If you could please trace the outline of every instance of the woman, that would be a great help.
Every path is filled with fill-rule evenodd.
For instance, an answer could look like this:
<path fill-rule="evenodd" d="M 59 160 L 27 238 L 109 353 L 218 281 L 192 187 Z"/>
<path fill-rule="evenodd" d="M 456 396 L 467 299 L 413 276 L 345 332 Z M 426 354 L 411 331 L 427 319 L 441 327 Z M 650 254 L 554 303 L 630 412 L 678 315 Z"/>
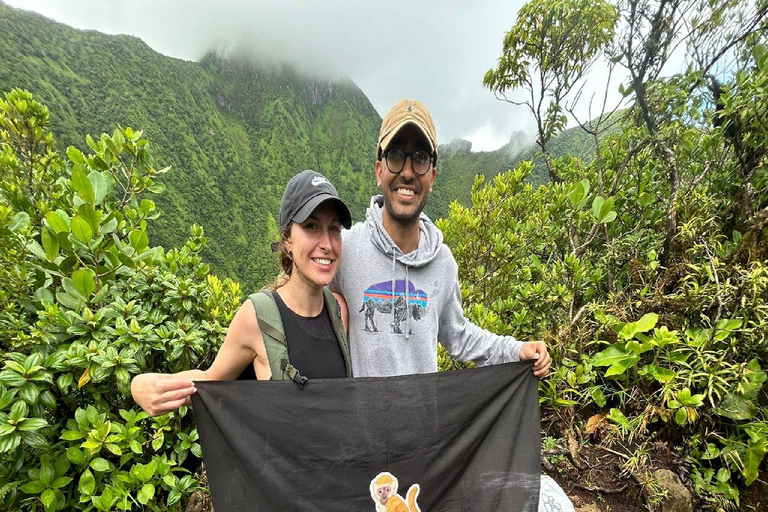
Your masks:
<path fill-rule="evenodd" d="M 341 229 L 351 227 L 351 214 L 331 183 L 319 173 L 307 170 L 289 180 L 281 202 L 280 223 L 282 238 L 280 245 L 281 265 L 284 275 L 279 276 L 272 290 L 252 295 L 237 311 L 215 360 L 208 370 L 191 370 L 173 374 L 150 373 L 138 375 L 132 381 L 131 392 L 134 399 L 142 408 L 153 416 L 165 414 L 190 403 L 190 396 L 197 391 L 193 380 L 234 380 L 251 369 L 257 379 L 291 379 L 302 385 L 307 378 L 351 377 L 348 346 L 338 316 L 346 327 L 347 311 L 343 301 L 336 301 L 326 287 L 333 279 L 341 260 Z"/>

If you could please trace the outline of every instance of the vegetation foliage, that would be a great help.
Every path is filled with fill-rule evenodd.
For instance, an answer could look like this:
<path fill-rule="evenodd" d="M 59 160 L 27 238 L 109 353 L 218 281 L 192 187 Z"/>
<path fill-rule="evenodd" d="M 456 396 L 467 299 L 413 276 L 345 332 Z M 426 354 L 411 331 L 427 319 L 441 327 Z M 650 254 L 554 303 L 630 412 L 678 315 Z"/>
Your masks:
<path fill-rule="evenodd" d="M 601 442 L 626 455 L 626 472 L 645 484 L 649 504 L 654 504 L 647 457 L 651 443 L 664 442 L 690 462 L 690 476 L 701 509 L 734 509 L 744 488 L 766 478 L 768 327 L 768 167 L 766 160 L 768 56 L 765 39 L 766 2 L 675 0 L 623 0 L 612 7 L 597 3 L 596 48 L 568 55 L 574 86 L 557 94 L 546 88 L 541 99 L 550 182 L 540 184 L 530 161 L 497 175 L 498 167 L 475 179 L 467 205 L 455 202 L 439 225 L 459 264 L 465 310 L 473 322 L 499 333 L 548 340 L 555 373 L 541 383 L 541 406 L 562 418 L 571 436 L 589 443 L 585 418 L 605 418 L 607 434 Z M 231 220 L 213 227 L 239 240 L 216 256 L 271 273 L 272 263 L 236 249 L 254 244 L 244 230 L 258 224 L 265 240 L 275 235 L 270 219 L 288 174 L 307 161 L 353 170 L 363 158 L 356 141 L 376 137 L 369 122 L 357 117 L 354 100 L 325 97 L 314 85 L 292 79 L 288 70 L 268 76 L 282 93 L 253 79 L 254 65 L 210 55 L 199 65 L 177 62 L 174 85 L 200 83 L 175 97 L 141 83 L 114 82 L 77 106 L 48 80 L 57 73 L 76 82 L 107 80 L 107 68 L 137 62 L 128 77 L 158 76 L 148 49 L 105 63 L 86 35 L 55 25 L 47 35 L 68 52 L 92 60 L 91 76 L 80 76 L 56 50 L 30 57 L 21 51 L 35 32 L 27 15 L 17 15 L 0 4 L 4 60 L 39 71 L 42 95 L 56 105 L 57 119 L 28 92 L 15 88 L 0 101 L 0 308 L 0 508 L 6 510 L 178 510 L 199 484 L 200 450 L 188 410 L 153 419 L 135 408 L 128 391 L 131 375 L 147 370 L 168 372 L 208 365 L 242 296 L 238 283 L 215 277 L 204 262 L 208 241 L 198 225 L 177 250 L 150 244 L 151 229 L 164 221 L 154 200 L 164 201 L 167 222 L 190 224 L 188 213 L 226 211 Z M 593 158 L 557 157 L 550 146 L 562 126 L 557 117 L 579 96 L 579 71 L 601 55 L 627 71 L 625 110 L 603 113 L 581 127 L 593 142 Z M 168 153 L 162 158 L 178 171 L 154 167 L 153 147 L 140 132 L 120 127 L 95 139 L 77 137 L 81 123 L 134 122 L 144 121 Z M 369 175 L 329 174 L 345 194 L 367 202 Z M 569 19 L 583 2 L 536 1 L 543 20 Z M 528 49 L 504 42 L 504 70 L 527 70 Z M 687 68 L 669 77 L 660 75 L 674 47 L 688 44 Z M 136 96 L 145 111 L 90 112 L 120 103 L 123 94 Z M 446 153 L 445 164 L 468 169 L 473 165 L 461 144 Z M 513 33 L 526 29 L 545 30 L 538 17 L 521 17 Z M 260 192 L 242 168 L 279 169 L 279 173 L 261 173 Z M 98 39 L 134 51 L 142 45 L 130 38 Z M 499 93 L 527 82 L 508 77 L 494 85 Z M 221 198 L 253 206 L 251 218 L 244 208 L 221 209 Z M 59 153 L 51 130 L 58 125 L 69 148 Z M 237 92 L 255 83 L 263 92 L 250 97 Z M 505 165 L 500 155 L 485 154 L 487 166 Z M 213 175 L 200 171 L 208 166 L 227 170 Z M 442 353 L 441 367 L 455 365 Z M 70 47 L 65 37 L 82 38 Z M 176 98 L 159 109 L 158 100 Z M 540 47 L 539 60 L 551 57 Z"/>
<path fill-rule="evenodd" d="M 587 443 L 586 417 L 607 419 L 611 435 L 604 441 L 628 456 L 625 470 L 641 482 L 650 482 L 649 445 L 660 440 L 691 461 L 690 476 L 702 509 L 733 509 L 739 505 L 739 490 L 765 477 L 768 425 L 765 379 L 768 355 L 768 164 L 766 160 L 768 55 L 765 38 L 766 3 L 627 0 L 618 3 L 615 12 L 602 14 L 605 24 L 616 24 L 615 37 L 603 45 L 606 58 L 628 70 L 629 82 L 619 86 L 626 98 L 626 110 L 613 114 L 619 129 L 607 136 L 592 129 L 597 151 L 594 161 L 566 158 L 552 160 L 553 182 L 536 187 L 525 181 L 533 167 L 527 162 L 490 180 L 476 178 L 470 208 L 454 203 L 449 216 L 438 223 L 457 258 L 468 315 L 481 326 L 524 339 L 545 338 L 554 354 L 554 375 L 542 383 L 542 406 L 563 418 L 569 434 Z M 522 70 L 530 63 L 529 48 L 507 44 L 515 34 L 576 4 L 552 0 L 536 3 L 539 18 L 521 16 L 506 40 L 499 67 L 486 75 L 486 83 L 496 91 L 527 84 Z M 674 46 L 689 44 L 687 67 L 683 72 L 664 78 L 660 73 Z M 646 501 L 653 505 L 652 484 L 646 484 Z M 537 59 L 555 58 L 555 46 Z M 562 107 L 543 103 L 549 113 Z M 606 25 L 594 24 L 602 37 Z M 552 94 L 549 101 L 567 101 Z"/>
<path fill-rule="evenodd" d="M 64 157 L 53 150 L 49 111 L 27 92 L 16 89 L 0 99 L 0 277 L 5 285 L 0 293 L 0 483 L 0 510 L 179 510 L 182 501 L 197 488 L 201 453 L 191 415 L 184 411 L 154 419 L 136 409 L 129 392 L 131 376 L 150 369 L 171 372 L 209 364 L 241 299 L 241 287 L 229 279 L 219 280 L 200 259 L 206 242 L 202 228 L 193 225 L 190 237 L 182 248 L 166 251 L 149 243 L 147 229 L 159 216 L 151 196 L 164 188 L 156 179 L 167 169 L 155 169 L 148 141 L 131 128 L 118 129 L 95 140 L 86 136 L 86 153 L 70 145 Z"/>

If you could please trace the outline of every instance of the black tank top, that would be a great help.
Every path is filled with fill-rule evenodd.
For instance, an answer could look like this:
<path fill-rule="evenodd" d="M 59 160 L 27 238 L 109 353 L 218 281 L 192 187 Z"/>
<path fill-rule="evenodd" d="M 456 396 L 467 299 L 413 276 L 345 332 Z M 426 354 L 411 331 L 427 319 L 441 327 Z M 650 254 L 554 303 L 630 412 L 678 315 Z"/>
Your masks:
<path fill-rule="evenodd" d="M 314 317 L 304 317 L 297 314 L 287 307 L 278 292 L 273 293 L 280 314 L 288 347 L 288 356 L 291 364 L 304 376 L 310 379 L 317 378 L 346 378 L 346 367 L 343 355 L 331 323 L 325 304 L 320 314 Z"/>

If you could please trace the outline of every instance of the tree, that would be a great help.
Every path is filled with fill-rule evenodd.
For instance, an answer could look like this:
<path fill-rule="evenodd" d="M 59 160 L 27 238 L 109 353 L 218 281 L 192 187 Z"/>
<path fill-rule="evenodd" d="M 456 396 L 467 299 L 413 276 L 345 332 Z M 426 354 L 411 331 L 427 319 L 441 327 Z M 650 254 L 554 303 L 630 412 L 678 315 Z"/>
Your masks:
<path fill-rule="evenodd" d="M 583 87 L 583 79 L 601 52 L 613 38 L 617 17 L 617 9 L 604 0 L 534 0 L 521 7 L 514 27 L 505 35 L 502 52 L 496 68 L 487 71 L 483 83 L 499 97 L 510 103 L 527 106 L 537 122 L 537 143 L 542 151 L 551 180 L 560 181 L 548 145 L 553 136 L 564 128 L 567 120 L 563 112 L 563 103 L 567 97 Z M 506 94 L 517 88 L 524 88 L 529 97 L 523 101 L 510 100 Z"/>

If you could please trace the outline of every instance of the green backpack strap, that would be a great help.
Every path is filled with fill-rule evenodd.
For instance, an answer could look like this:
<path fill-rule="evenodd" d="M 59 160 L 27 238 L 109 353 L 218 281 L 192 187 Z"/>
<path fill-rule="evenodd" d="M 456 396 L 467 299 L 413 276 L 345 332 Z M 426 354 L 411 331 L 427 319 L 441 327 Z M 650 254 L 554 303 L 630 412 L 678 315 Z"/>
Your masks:
<path fill-rule="evenodd" d="M 308 379 L 301 375 L 299 371 L 289 362 L 287 344 L 281 317 L 273 296 L 270 290 L 263 289 L 249 297 L 255 309 L 257 319 L 264 343 L 272 375 L 272 380 L 293 380 L 302 390 Z"/>
<path fill-rule="evenodd" d="M 346 369 L 347 378 L 352 377 L 350 353 L 349 348 L 341 315 L 341 307 L 333 294 L 329 288 L 324 287 L 324 297 L 328 314 L 335 334 L 340 346 L 344 358 Z"/>

